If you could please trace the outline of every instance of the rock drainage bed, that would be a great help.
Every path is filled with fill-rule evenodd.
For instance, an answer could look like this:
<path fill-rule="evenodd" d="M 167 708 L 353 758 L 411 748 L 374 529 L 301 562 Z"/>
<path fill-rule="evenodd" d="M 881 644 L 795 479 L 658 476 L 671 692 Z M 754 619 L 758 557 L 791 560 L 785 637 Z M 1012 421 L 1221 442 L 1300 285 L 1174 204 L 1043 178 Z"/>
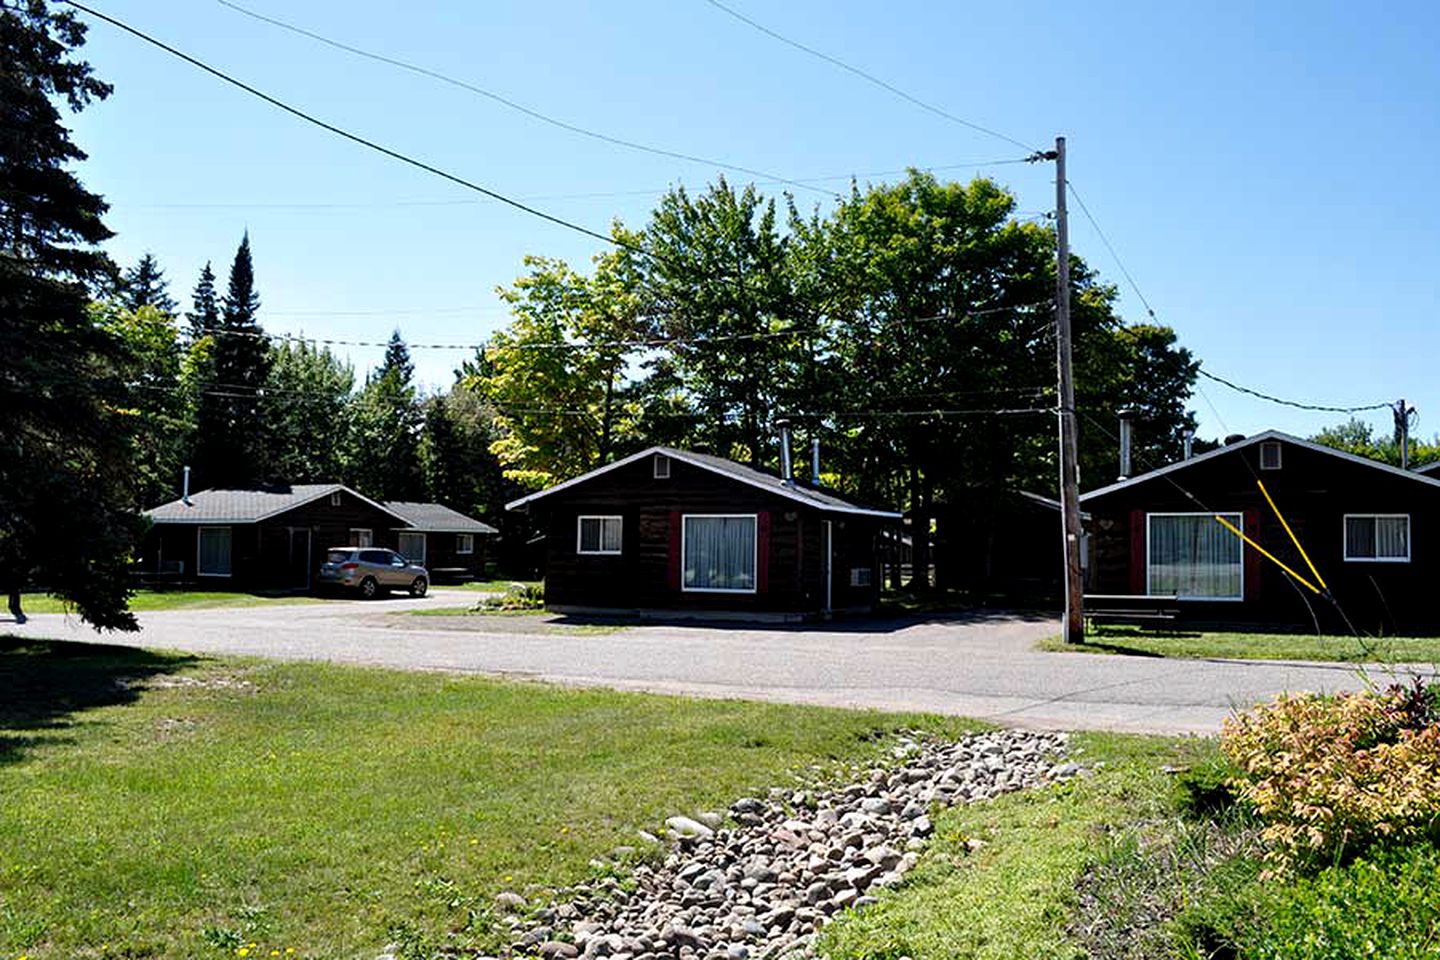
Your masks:
<path fill-rule="evenodd" d="M 973 735 L 956 742 L 908 736 L 893 750 L 894 764 L 871 770 L 867 780 L 841 786 L 794 791 L 772 788 L 767 798 L 746 797 L 731 804 L 729 825 L 718 812 L 668 819 L 665 828 L 674 845 L 662 861 L 638 864 L 629 883 L 608 875 L 569 889 L 563 901 L 522 916 L 527 903 L 515 893 L 500 893 L 496 906 L 512 911 L 513 954 L 564 960 L 577 957 L 617 960 L 763 960 L 812 956 L 814 939 L 822 926 L 839 912 L 874 904 L 880 891 L 900 884 L 933 833 L 930 809 L 992 798 L 1001 794 L 1067 778 L 1082 772 L 1078 764 L 1062 762 L 1067 739 L 1063 733 L 1008 730 Z"/>

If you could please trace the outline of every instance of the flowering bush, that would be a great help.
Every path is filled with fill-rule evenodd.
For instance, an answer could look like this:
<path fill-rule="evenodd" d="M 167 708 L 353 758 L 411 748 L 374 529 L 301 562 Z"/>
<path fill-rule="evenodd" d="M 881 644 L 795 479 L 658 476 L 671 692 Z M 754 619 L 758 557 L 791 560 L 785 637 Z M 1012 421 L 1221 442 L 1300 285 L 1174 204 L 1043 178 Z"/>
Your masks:
<path fill-rule="evenodd" d="M 1329 696 L 1282 696 L 1274 702 L 1227 720 L 1222 735 L 1222 749 L 1241 772 L 1233 783 L 1240 798 L 1250 803 L 1265 824 L 1263 834 L 1272 871 L 1282 873 L 1338 862 L 1378 840 L 1405 842 L 1431 836 L 1440 822 L 1440 725 L 1435 724 L 1433 692 L 1417 683 L 1416 688 Z"/>

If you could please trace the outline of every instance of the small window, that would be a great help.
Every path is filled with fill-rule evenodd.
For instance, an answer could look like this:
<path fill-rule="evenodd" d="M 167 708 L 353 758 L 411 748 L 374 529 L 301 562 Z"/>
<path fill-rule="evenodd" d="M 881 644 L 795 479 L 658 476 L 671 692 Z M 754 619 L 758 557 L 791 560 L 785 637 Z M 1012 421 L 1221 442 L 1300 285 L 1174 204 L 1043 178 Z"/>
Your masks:
<path fill-rule="evenodd" d="M 683 569 L 682 590 L 698 592 L 757 593 L 757 515 L 693 515 L 683 517 Z"/>
<path fill-rule="evenodd" d="M 350 540 L 350 545 L 360 547 L 368 547 L 373 546 L 373 530 L 364 528 L 352 528 L 349 530 Z"/>
<path fill-rule="evenodd" d="M 670 476 L 670 458 L 662 454 L 655 454 L 653 462 L 653 475 L 655 479 L 668 479 Z"/>
<path fill-rule="evenodd" d="M 228 526 L 198 528 L 197 559 L 197 575 L 202 576 L 229 577 L 232 572 L 232 532 Z"/>
<path fill-rule="evenodd" d="M 1282 448 L 1279 442 L 1261 442 L 1260 447 L 1260 469 L 1265 470 L 1280 470 L 1282 466 Z"/>
<path fill-rule="evenodd" d="M 1410 515 L 1345 515 L 1344 520 L 1344 559 L 1350 561 L 1391 562 L 1408 562 L 1410 558 Z"/>
<path fill-rule="evenodd" d="M 426 536 L 423 532 L 401 531 L 397 533 L 397 546 L 399 554 L 413 563 L 423 565 L 426 561 Z"/>
<path fill-rule="evenodd" d="M 868 587 L 872 585 L 872 569 L 869 567 L 856 567 L 851 569 L 850 574 L 850 586 L 855 587 Z"/>
<path fill-rule="evenodd" d="M 578 521 L 577 544 L 577 553 L 584 554 L 616 555 L 622 553 L 622 518 L 618 516 L 579 516 Z"/>
<path fill-rule="evenodd" d="M 340 491 L 333 491 L 329 497 L 329 504 L 333 507 L 338 507 L 342 505 L 342 499 Z"/>
<path fill-rule="evenodd" d="M 469 555 L 474 553 L 474 534 L 461 533 L 456 535 L 456 553 L 462 555 Z"/>

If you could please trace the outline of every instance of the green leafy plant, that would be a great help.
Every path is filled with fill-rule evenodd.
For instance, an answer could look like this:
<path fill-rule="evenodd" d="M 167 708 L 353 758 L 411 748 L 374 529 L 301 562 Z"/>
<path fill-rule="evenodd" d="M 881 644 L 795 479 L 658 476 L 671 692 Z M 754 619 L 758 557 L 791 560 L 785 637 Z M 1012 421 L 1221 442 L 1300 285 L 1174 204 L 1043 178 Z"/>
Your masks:
<path fill-rule="evenodd" d="M 494 611 L 511 612 L 515 611 L 544 610 L 544 590 L 543 583 L 512 583 L 505 593 L 499 596 L 485 597 L 476 604 L 474 609 L 479 612 Z"/>
<path fill-rule="evenodd" d="M 1221 748 L 1240 771 L 1233 782 L 1239 798 L 1251 804 L 1265 825 L 1263 835 L 1272 872 L 1282 874 L 1338 863 L 1380 840 L 1407 842 L 1431 836 L 1440 822 L 1440 727 L 1433 723 L 1431 693 L 1418 687 L 1331 696 L 1287 696 L 1225 722 Z"/>

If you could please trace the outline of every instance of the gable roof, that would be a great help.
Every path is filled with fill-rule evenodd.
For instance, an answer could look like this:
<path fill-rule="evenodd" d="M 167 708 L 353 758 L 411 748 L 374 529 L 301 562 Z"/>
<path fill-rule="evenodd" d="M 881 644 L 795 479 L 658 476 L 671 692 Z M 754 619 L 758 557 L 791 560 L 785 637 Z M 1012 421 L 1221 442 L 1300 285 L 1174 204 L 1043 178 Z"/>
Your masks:
<path fill-rule="evenodd" d="M 466 533 L 488 535 L 499 533 L 497 529 L 492 526 L 437 503 L 387 501 L 382 504 L 387 510 L 404 518 L 411 528 L 425 532 L 450 533 Z"/>
<path fill-rule="evenodd" d="M 1082 502 L 1104 496 L 1128 488 L 1265 441 L 1277 441 L 1291 444 L 1301 448 L 1428 485 L 1440 488 L 1440 479 L 1380 462 L 1306 440 L 1275 430 L 1268 430 L 1245 439 L 1216 449 L 1109 485 L 1084 494 L 1079 498 Z"/>
<path fill-rule="evenodd" d="M 145 511 L 144 515 L 157 523 L 174 523 L 241 524 L 258 522 L 310 503 L 334 492 L 344 492 L 406 524 L 409 520 L 384 506 L 341 484 L 315 484 L 280 485 L 247 489 L 209 489 L 190 494 L 188 503 L 182 498 Z"/>
<path fill-rule="evenodd" d="M 903 514 L 859 506 L 817 489 L 798 484 L 788 485 L 772 474 L 717 456 L 690 452 L 662 446 L 653 446 L 637 453 L 507 504 L 507 510 L 516 510 L 557 492 L 577 485 L 655 454 L 663 454 L 673 459 L 822 511 L 900 520 Z"/>
<path fill-rule="evenodd" d="M 1440 461 L 1434 461 L 1419 466 L 1413 467 L 1412 472 L 1423 475 L 1428 476 L 1440 474 Z"/>

